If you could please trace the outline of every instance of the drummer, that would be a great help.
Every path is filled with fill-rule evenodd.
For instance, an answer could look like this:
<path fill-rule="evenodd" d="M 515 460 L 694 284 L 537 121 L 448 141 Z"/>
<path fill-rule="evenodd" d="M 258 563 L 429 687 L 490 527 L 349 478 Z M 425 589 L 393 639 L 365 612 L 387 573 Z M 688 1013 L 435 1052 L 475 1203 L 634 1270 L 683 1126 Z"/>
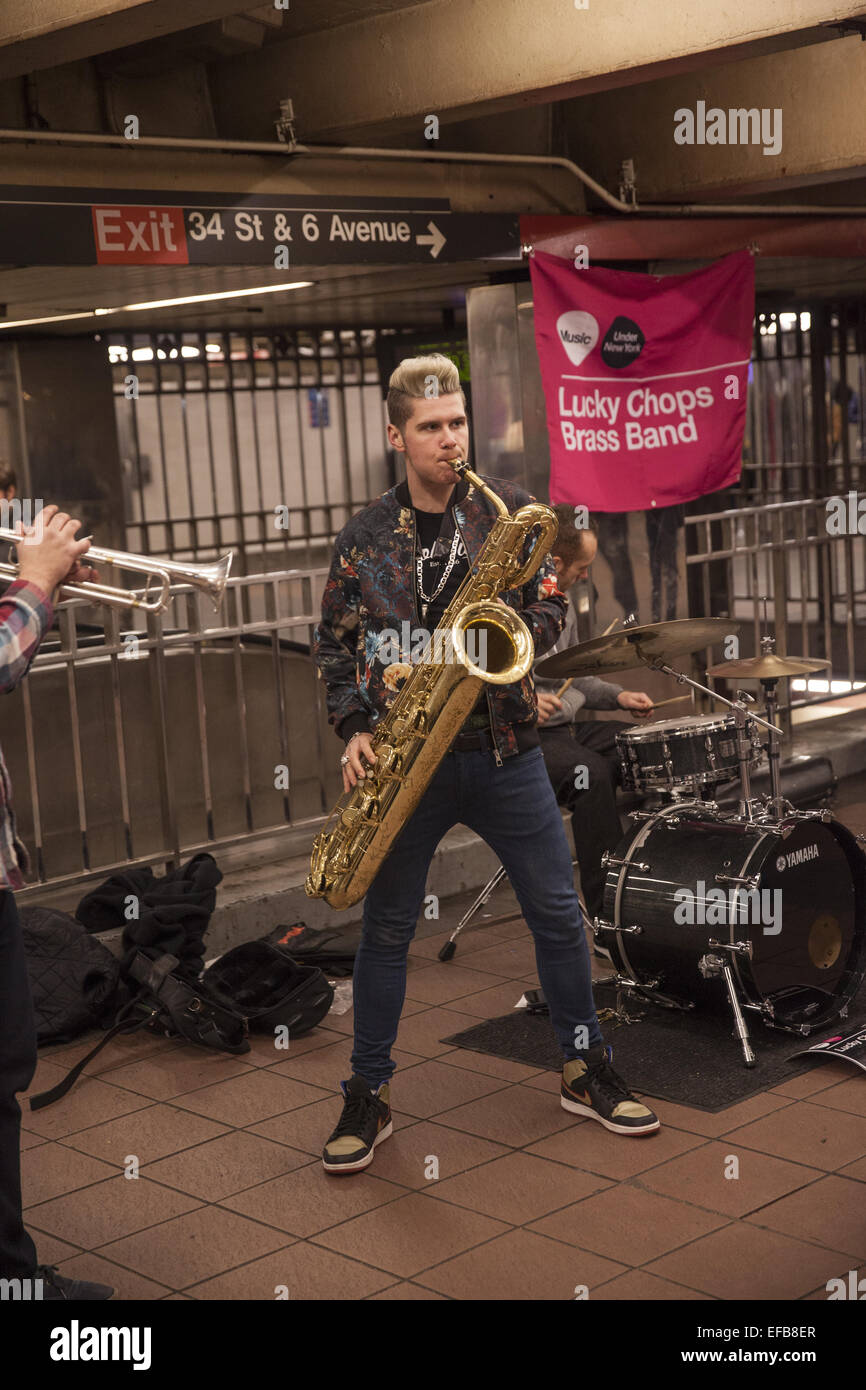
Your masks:
<path fill-rule="evenodd" d="M 580 711 L 626 709 L 645 721 L 653 712 L 653 702 L 645 692 L 624 690 L 621 686 L 595 677 L 576 678 L 560 699 L 555 693 L 563 682 L 534 676 L 538 705 L 539 738 L 547 769 L 560 803 L 572 810 L 572 825 L 584 899 L 590 919 L 601 914 L 606 871 L 600 863 L 603 852 L 616 846 L 623 834 L 616 804 L 616 788 L 621 779 L 615 735 L 634 724 L 579 718 Z M 574 583 L 585 577 L 598 549 L 594 523 L 581 530 L 574 525 L 574 508 L 562 503 L 554 507 L 560 527 L 552 551 L 559 589 L 566 593 Z M 545 658 L 579 644 L 576 608 L 570 602 L 565 626 L 555 646 L 544 654 Z M 575 786 L 575 780 L 586 782 L 585 790 Z M 585 775 L 575 770 L 586 767 Z"/>

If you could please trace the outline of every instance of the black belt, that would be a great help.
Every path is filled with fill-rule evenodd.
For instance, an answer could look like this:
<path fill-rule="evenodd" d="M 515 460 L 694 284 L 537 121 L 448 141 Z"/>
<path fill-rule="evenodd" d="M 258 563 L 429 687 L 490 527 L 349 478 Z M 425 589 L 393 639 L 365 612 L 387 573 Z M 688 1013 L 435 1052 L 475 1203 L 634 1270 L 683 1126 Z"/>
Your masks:
<path fill-rule="evenodd" d="M 489 728 L 458 733 L 448 751 L 460 751 L 493 750 L 495 746 Z M 540 746 L 537 725 L 526 723 L 513 726 L 519 754 L 535 747 Z"/>
<path fill-rule="evenodd" d="M 453 742 L 449 751 L 470 751 L 492 749 L 493 745 L 489 729 L 459 733 Z"/>

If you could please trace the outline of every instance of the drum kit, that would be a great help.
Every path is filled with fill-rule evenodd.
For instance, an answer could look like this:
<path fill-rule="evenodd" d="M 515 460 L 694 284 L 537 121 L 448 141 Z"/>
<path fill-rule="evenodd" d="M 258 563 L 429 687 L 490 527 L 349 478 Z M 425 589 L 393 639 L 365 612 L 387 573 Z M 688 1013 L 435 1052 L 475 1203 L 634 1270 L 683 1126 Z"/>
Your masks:
<path fill-rule="evenodd" d="M 745 1014 L 751 1013 L 769 1027 L 805 1036 L 846 1014 L 866 971 L 866 856 L 860 846 L 866 837 L 854 835 L 826 810 L 797 810 L 782 796 L 777 690 L 779 680 L 819 670 L 828 663 L 776 655 L 772 636 L 762 637 L 759 657 L 723 661 L 708 670 L 709 676 L 759 680 L 764 688 L 764 716 L 754 714 L 755 697 L 740 689 L 732 701 L 671 667 L 671 658 L 708 647 L 740 628 L 729 618 L 676 620 L 607 633 L 538 663 L 540 677 L 579 677 L 647 666 L 709 695 L 732 713 L 689 716 L 623 730 L 616 739 L 625 788 L 656 795 L 657 809 L 630 811 L 632 825 L 614 851 L 602 856 L 607 870 L 603 916 L 593 919 L 593 932 L 614 963 L 618 1016 L 629 1020 L 620 1003 L 624 993 L 670 1009 L 718 1008 L 726 994 L 747 1068 L 756 1065 Z M 741 796 L 736 810 L 725 812 L 712 799 L 715 788 L 736 776 Z M 767 751 L 770 795 L 752 796 L 751 774 Z"/>

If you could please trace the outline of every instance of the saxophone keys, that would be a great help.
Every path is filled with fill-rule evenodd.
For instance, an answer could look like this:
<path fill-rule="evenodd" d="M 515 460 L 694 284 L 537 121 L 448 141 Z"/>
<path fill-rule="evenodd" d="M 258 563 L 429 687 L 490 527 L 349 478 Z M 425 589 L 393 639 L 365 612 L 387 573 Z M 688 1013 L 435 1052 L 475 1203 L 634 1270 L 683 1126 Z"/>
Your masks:
<path fill-rule="evenodd" d="M 403 759 L 401 754 L 393 745 L 383 744 L 377 748 L 377 760 L 375 771 L 376 776 L 401 777 Z"/>
<path fill-rule="evenodd" d="M 348 832 L 352 832 L 360 823 L 378 822 L 380 810 L 378 796 L 370 792 L 364 787 L 359 803 L 348 807 L 343 812 L 341 818 L 342 825 Z"/>

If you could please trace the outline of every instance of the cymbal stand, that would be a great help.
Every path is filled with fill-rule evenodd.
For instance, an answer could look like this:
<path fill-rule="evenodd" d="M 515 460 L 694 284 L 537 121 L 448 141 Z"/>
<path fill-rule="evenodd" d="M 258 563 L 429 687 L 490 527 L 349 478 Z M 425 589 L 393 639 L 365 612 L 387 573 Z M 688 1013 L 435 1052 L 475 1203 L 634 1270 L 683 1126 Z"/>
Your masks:
<path fill-rule="evenodd" d="M 769 768 L 770 788 L 769 808 L 774 818 L 779 821 L 786 812 L 793 809 L 781 794 L 780 757 L 780 744 L 777 731 L 771 729 L 766 748 Z M 764 690 L 766 712 L 771 722 L 775 725 L 778 715 L 777 687 L 779 676 L 760 680 Z M 775 655 L 775 637 L 769 632 L 768 609 L 769 595 L 765 595 L 760 597 L 763 604 L 763 626 L 765 630 L 760 639 L 761 653 L 764 657 Z"/>
<path fill-rule="evenodd" d="M 766 747 L 769 767 L 770 785 L 770 808 L 774 819 L 780 821 L 790 806 L 781 793 L 780 758 L 780 747 L 778 734 L 773 727 L 770 732 Z M 764 689 L 766 713 L 774 724 L 777 718 L 778 700 L 777 688 L 778 676 L 770 679 L 762 679 L 761 683 Z"/>
<path fill-rule="evenodd" d="M 741 795 L 738 808 L 738 818 L 749 821 L 753 819 L 750 777 L 751 773 L 748 757 L 750 742 L 746 727 L 746 703 L 755 703 L 754 697 L 748 692 L 737 690 L 738 699 L 731 704 L 735 712 L 737 751 L 741 783 Z"/>

